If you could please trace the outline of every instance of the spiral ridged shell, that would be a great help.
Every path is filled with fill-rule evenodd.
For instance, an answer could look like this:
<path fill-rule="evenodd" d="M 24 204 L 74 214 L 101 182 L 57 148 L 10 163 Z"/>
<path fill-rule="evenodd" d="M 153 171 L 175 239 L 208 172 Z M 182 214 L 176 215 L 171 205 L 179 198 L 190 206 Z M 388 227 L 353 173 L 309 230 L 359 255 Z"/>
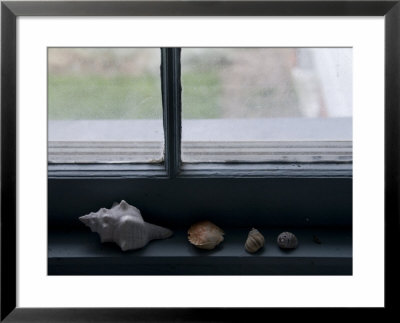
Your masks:
<path fill-rule="evenodd" d="M 265 241 L 264 237 L 258 230 L 253 228 L 249 233 L 245 244 L 245 250 L 250 253 L 254 253 L 264 246 Z"/>
<path fill-rule="evenodd" d="M 188 233 L 188 238 L 189 242 L 198 248 L 210 250 L 213 249 L 220 243 L 224 240 L 224 231 L 210 221 L 202 221 L 194 224 L 189 228 Z"/>
<path fill-rule="evenodd" d="M 296 236 L 293 233 L 289 232 L 283 232 L 278 236 L 277 241 L 277 242 L 280 248 L 285 249 L 293 249 L 297 247 L 298 245 L 298 240 Z"/>

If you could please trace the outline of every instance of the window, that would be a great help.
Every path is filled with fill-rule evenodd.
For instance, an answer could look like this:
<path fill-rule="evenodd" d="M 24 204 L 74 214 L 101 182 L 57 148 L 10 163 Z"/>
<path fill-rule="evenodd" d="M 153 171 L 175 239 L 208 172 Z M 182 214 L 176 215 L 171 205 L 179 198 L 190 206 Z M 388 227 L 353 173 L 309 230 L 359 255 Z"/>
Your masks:
<path fill-rule="evenodd" d="M 183 162 L 279 162 L 351 161 L 352 119 L 352 79 L 351 48 L 185 48 L 182 52 L 183 116 L 182 151 Z"/>
<path fill-rule="evenodd" d="M 160 68 L 160 50 L 155 48 L 49 48 L 48 53 L 48 73 L 49 89 L 48 93 L 49 133 L 49 163 L 114 163 L 145 162 L 160 163 L 163 159 L 163 142 Z"/>
<path fill-rule="evenodd" d="M 352 139 L 351 74 L 352 62 L 351 49 L 345 48 L 182 48 L 50 48 L 49 53 L 49 135 L 48 140 L 49 274 L 297 274 L 351 274 L 352 178 Z M 170 228 L 176 233 L 172 240 L 150 245 L 143 250 L 123 256 L 116 247 L 99 245 L 97 236 L 89 234 L 76 218 L 124 199 L 139 209 L 146 221 Z M 267 236 L 267 244 L 272 245 L 280 230 L 295 230 L 304 248 L 292 257 L 270 248 L 258 258 L 243 254 L 242 243 L 251 227 L 259 228 Z M 186 230 L 194 221 L 208 219 L 224 229 L 226 248 L 220 248 L 214 253 L 204 253 L 187 248 Z M 320 239 L 324 243 L 325 253 L 315 247 Z"/>
<path fill-rule="evenodd" d="M 174 57 L 166 58 L 167 49 L 163 49 L 164 53 L 163 75 L 160 71 L 161 52 L 155 48 L 50 48 L 48 53 L 49 71 L 49 164 L 131 164 L 135 163 L 162 164 L 165 158 L 162 108 L 162 92 L 164 92 L 164 127 L 182 127 L 182 134 L 175 129 L 168 141 L 172 155 L 167 164 L 175 164 L 174 168 L 190 169 L 190 163 L 309 163 L 317 162 L 352 163 L 352 82 L 351 77 L 352 63 L 351 48 L 184 48 L 181 54 L 177 49 Z M 162 78 L 164 82 L 162 91 L 161 84 Z"/>

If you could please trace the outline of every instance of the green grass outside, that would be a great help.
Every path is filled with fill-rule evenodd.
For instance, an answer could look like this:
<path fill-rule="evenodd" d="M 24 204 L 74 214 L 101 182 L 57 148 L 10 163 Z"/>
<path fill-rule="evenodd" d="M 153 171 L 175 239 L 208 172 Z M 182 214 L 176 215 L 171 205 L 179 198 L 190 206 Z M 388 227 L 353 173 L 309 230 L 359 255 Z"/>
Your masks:
<path fill-rule="evenodd" d="M 102 76 L 76 76 L 50 75 L 48 89 L 48 105 L 49 119 L 53 120 L 88 119 L 162 119 L 161 85 L 159 77 L 148 75 L 139 77 L 119 76 L 110 77 Z M 182 74 L 183 92 L 183 117 L 191 119 L 202 118 L 216 118 L 220 116 L 221 110 L 218 101 L 221 89 L 220 83 L 217 75 L 212 73 L 204 73 L 192 72 Z"/>
<path fill-rule="evenodd" d="M 219 100 L 222 91 L 221 82 L 217 74 L 215 73 L 194 72 L 192 73 L 184 73 L 182 76 L 182 101 L 183 119 L 203 119 L 218 118 L 222 117 L 222 109 Z"/>

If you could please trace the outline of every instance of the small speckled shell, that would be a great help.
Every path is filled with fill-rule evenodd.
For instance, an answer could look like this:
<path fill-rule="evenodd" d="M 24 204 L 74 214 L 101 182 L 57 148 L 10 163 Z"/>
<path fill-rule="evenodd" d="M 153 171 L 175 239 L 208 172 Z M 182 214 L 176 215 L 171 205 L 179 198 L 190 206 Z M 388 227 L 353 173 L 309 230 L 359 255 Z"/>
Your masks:
<path fill-rule="evenodd" d="M 285 249 L 293 249 L 297 247 L 298 245 L 298 240 L 296 236 L 293 233 L 289 232 L 283 232 L 278 236 L 277 241 L 277 242 L 280 248 Z"/>
<path fill-rule="evenodd" d="M 210 250 L 213 249 L 220 243 L 224 240 L 224 231 L 210 221 L 202 221 L 194 224 L 189 228 L 188 233 L 188 238 L 189 242 L 198 248 Z"/>
<path fill-rule="evenodd" d="M 250 253 L 254 253 L 264 246 L 265 241 L 264 237 L 258 230 L 253 228 L 249 233 L 245 245 L 245 250 Z"/>

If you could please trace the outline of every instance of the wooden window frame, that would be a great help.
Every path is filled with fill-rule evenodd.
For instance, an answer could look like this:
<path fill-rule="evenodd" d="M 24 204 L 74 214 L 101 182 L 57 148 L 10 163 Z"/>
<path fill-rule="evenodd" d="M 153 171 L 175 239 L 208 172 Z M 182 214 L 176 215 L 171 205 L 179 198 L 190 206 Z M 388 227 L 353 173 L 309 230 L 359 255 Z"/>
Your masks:
<path fill-rule="evenodd" d="M 206 178 L 215 177 L 308 177 L 343 177 L 352 178 L 351 142 L 344 145 L 340 142 L 306 142 L 311 151 L 313 146 L 318 146 L 318 152 L 314 155 L 303 157 L 304 162 L 296 162 L 291 159 L 290 154 L 302 152 L 304 142 L 300 147 L 295 141 L 285 145 L 285 153 L 289 156 L 288 161 L 282 162 L 278 161 L 252 162 L 218 162 L 208 163 L 204 162 L 188 163 L 183 163 L 181 157 L 182 135 L 182 96 L 181 73 L 181 48 L 161 48 L 161 91 L 163 111 L 164 149 L 163 161 L 159 163 L 116 163 L 112 164 L 99 162 L 87 163 L 59 163 L 53 162 L 48 164 L 48 172 L 49 178 L 98 177 L 111 177 L 139 178 L 144 177 L 165 178 L 169 179 L 177 177 L 202 177 Z M 326 151 L 329 155 L 329 162 L 312 160 L 323 157 Z M 350 156 L 344 160 L 340 157 L 346 157 L 350 151 Z"/>
<path fill-rule="evenodd" d="M 181 54 L 182 48 L 161 48 L 161 89 L 163 112 L 164 148 L 163 163 L 122 163 L 108 164 L 99 162 L 87 163 L 48 163 L 48 178 L 101 177 L 111 178 L 115 177 L 134 178 L 164 178 L 171 179 L 177 177 L 202 177 L 206 178 L 215 177 L 269 177 L 343 177 L 352 178 L 352 162 L 347 159 L 343 161 L 339 158 L 350 151 L 349 145 L 343 148 L 337 145 L 341 143 L 327 142 L 326 149 L 321 141 L 315 142 L 308 142 L 308 147 L 319 146 L 318 153 L 314 158 L 321 158 L 326 152 L 331 155 L 329 161 L 313 162 L 313 155 L 307 159 L 311 161 L 300 162 L 292 161 L 289 157 L 287 162 L 266 161 L 262 162 L 236 162 L 220 163 L 216 162 L 210 163 L 199 162 L 195 163 L 182 163 L 181 157 L 182 133 L 182 96 L 181 73 Z M 284 152 L 291 154 L 303 151 L 293 142 Z"/>

